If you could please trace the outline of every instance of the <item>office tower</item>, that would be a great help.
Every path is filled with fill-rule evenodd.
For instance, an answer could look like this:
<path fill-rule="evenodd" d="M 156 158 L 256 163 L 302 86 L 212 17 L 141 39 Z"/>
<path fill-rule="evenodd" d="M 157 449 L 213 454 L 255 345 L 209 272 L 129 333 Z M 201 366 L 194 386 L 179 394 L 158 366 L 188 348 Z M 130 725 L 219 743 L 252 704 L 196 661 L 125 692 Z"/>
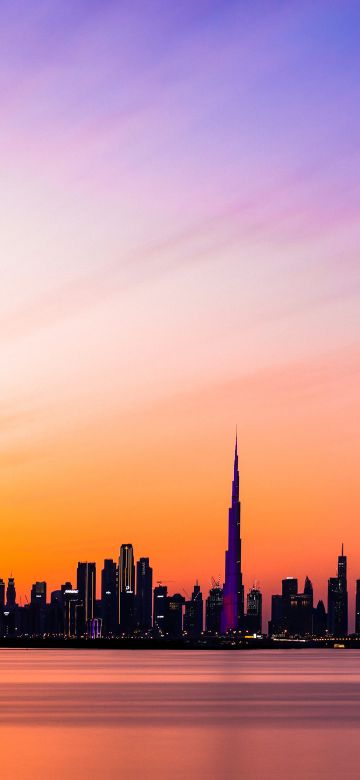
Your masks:
<path fill-rule="evenodd" d="M 31 592 L 31 603 L 36 605 L 40 604 L 44 608 L 46 604 L 46 592 L 47 588 L 46 586 L 46 582 L 42 581 L 37 581 L 32 585 Z"/>
<path fill-rule="evenodd" d="M 33 584 L 31 589 L 30 610 L 30 623 L 29 630 L 31 634 L 38 636 L 45 633 L 46 611 L 46 582 L 42 581 L 38 581 Z"/>
<path fill-rule="evenodd" d="M 185 603 L 185 598 L 181 594 L 177 593 L 172 596 L 168 596 L 167 601 L 166 626 L 165 632 L 172 638 L 181 638 L 183 627 L 183 606 Z"/>
<path fill-rule="evenodd" d="M 105 558 L 101 576 L 101 606 L 102 628 L 103 634 L 107 636 L 116 634 L 118 626 L 117 615 L 117 567 L 115 561 Z"/>
<path fill-rule="evenodd" d="M 248 591 L 247 596 L 246 630 L 252 633 L 261 634 L 262 630 L 262 595 L 260 589 L 254 586 Z"/>
<path fill-rule="evenodd" d="M 203 600 L 200 586 L 196 582 L 192 593 L 191 600 L 186 601 L 185 605 L 184 624 L 184 630 L 191 638 L 197 638 L 201 635 L 203 628 Z"/>
<path fill-rule="evenodd" d="M 322 600 L 319 600 L 317 605 L 313 612 L 313 634 L 318 637 L 326 636 L 327 624 L 327 616 L 324 604 Z"/>
<path fill-rule="evenodd" d="M 77 588 L 79 595 L 79 600 L 83 603 L 84 619 L 85 623 L 94 617 L 96 593 L 96 563 L 79 562 L 77 568 Z"/>
<path fill-rule="evenodd" d="M 84 622 L 83 618 L 84 610 L 83 604 L 79 600 L 79 593 L 78 589 L 74 589 L 65 589 L 63 593 L 64 605 L 64 632 L 67 637 L 81 636 Z M 81 605 L 81 610 L 79 614 L 79 608 Z M 80 627 L 79 624 L 79 617 L 80 619 Z"/>
<path fill-rule="evenodd" d="M 134 627 L 135 589 L 135 572 L 133 548 L 131 544 L 122 544 L 120 550 L 118 573 L 118 616 L 121 633 L 127 634 L 132 632 Z"/>
<path fill-rule="evenodd" d="M 147 631 L 151 629 L 152 623 L 152 583 L 153 571 L 149 564 L 149 558 L 141 557 L 137 563 L 136 568 L 136 626 L 142 631 Z"/>
<path fill-rule="evenodd" d="M 313 631 L 313 589 L 310 579 L 306 576 L 303 593 L 290 593 L 289 599 L 286 630 L 289 636 L 300 636 L 300 637 L 312 635 Z"/>
<path fill-rule="evenodd" d="M 328 582 L 328 626 L 329 634 L 336 637 L 346 636 L 348 632 L 348 604 L 347 581 L 347 559 L 343 552 L 343 544 L 341 553 L 338 557 L 338 576 L 330 578 Z"/>
<path fill-rule="evenodd" d="M 298 582 L 297 578 L 291 577 L 287 577 L 282 580 L 282 596 L 284 600 L 290 599 L 290 596 L 298 593 Z"/>
<path fill-rule="evenodd" d="M 167 598 L 167 586 L 159 584 L 154 588 L 153 609 L 153 627 L 162 635 L 166 633 L 168 599 Z"/>
<path fill-rule="evenodd" d="M 223 591 L 223 603 L 221 621 L 221 632 L 224 633 L 231 630 L 235 631 L 241 629 L 242 625 L 244 610 L 244 601 L 241 566 L 241 539 L 240 530 L 241 508 L 239 497 L 239 476 L 237 442 L 237 436 L 236 434 L 234 464 L 234 472 L 232 486 L 232 499 L 228 519 L 228 548 L 225 554 L 225 579 Z"/>
<path fill-rule="evenodd" d="M 0 609 L 4 607 L 5 603 L 5 583 L 3 579 L 1 577 L 0 580 Z"/>
<path fill-rule="evenodd" d="M 11 610 L 15 608 L 16 606 L 16 595 L 15 582 L 13 577 L 9 577 L 8 579 L 8 583 L 6 595 L 6 604 L 7 608 Z"/>
<path fill-rule="evenodd" d="M 218 634 L 221 630 L 221 620 L 223 601 L 223 592 L 219 582 L 213 580 L 213 587 L 210 589 L 208 598 L 206 600 L 206 632 L 210 634 Z"/>
<path fill-rule="evenodd" d="M 59 636 L 64 634 L 64 604 L 63 591 L 60 589 L 52 591 L 50 597 L 50 603 L 47 612 L 47 633 L 48 633 L 54 636 Z"/>
<path fill-rule="evenodd" d="M 298 591 L 298 580 L 293 577 L 286 577 L 282 582 L 283 622 L 284 633 L 288 634 L 290 633 L 291 605 L 291 597 L 297 595 Z"/>
<path fill-rule="evenodd" d="M 278 594 L 272 596 L 271 603 L 271 618 L 268 629 L 269 636 L 275 635 L 280 635 L 284 634 L 285 628 L 285 623 L 283 603 L 283 596 Z"/>
<path fill-rule="evenodd" d="M 356 594 L 355 615 L 355 632 L 356 634 L 360 634 L 360 579 L 356 579 Z"/>

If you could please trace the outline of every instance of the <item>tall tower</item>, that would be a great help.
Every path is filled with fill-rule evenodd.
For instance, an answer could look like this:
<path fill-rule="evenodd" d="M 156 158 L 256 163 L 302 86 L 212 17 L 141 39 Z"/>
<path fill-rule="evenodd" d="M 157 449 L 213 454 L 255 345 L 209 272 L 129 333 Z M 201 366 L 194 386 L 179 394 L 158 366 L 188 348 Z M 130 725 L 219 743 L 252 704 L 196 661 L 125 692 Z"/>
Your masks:
<path fill-rule="evenodd" d="M 85 624 L 87 620 L 94 618 L 95 612 L 96 588 L 96 566 L 95 562 L 79 562 L 77 568 L 77 588 L 79 592 L 79 597 L 83 605 Z"/>
<path fill-rule="evenodd" d="M 347 580 L 347 559 L 344 554 L 343 545 L 342 546 L 341 553 L 338 557 L 338 576 L 330 578 L 328 582 L 328 630 L 331 635 L 337 637 L 345 636 L 348 632 L 348 603 Z"/>
<path fill-rule="evenodd" d="M 232 484 L 232 496 L 231 507 L 229 508 L 228 527 L 228 548 L 225 554 L 225 579 L 223 591 L 223 604 L 221 618 L 221 632 L 224 633 L 230 630 L 239 630 L 242 628 L 244 611 L 244 595 L 242 579 L 241 562 L 241 547 L 240 528 L 241 506 L 239 498 L 239 475 L 238 462 L 237 435 L 236 433 L 234 463 L 234 474 Z"/>
<path fill-rule="evenodd" d="M 137 562 L 136 569 L 136 621 L 137 625 L 141 630 L 146 631 L 150 629 L 152 625 L 152 578 L 153 572 L 149 562 L 149 558 L 143 557 Z"/>
<path fill-rule="evenodd" d="M 134 554 L 132 544 L 121 544 L 118 569 L 118 618 L 121 632 L 126 634 L 131 633 L 134 627 L 135 587 L 135 577 Z"/>

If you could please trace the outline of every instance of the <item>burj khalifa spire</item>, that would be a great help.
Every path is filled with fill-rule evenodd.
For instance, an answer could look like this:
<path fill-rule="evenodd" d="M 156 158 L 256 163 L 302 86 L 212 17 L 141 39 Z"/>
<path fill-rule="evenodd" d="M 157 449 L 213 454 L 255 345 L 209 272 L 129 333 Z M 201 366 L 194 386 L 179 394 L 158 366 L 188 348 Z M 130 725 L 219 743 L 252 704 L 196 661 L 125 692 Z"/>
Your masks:
<path fill-rule="evenodd" d="M 232 485 L 232 496 L 231 505 L 229 509 L 228 524 L 228 548 L 225 554 L 225 579 L 223 593 L 223 603 L 221 619 L 221 629 L 222 633 L 232 630 L 238 630 L 242 629 L 244 609 L 244 598 L 241 565 L 241 546 L 240 529 L 241 507 L 239 496 L 239 477 L 237 435 L 236 433 L 234 463 L 234 473 Z"/>

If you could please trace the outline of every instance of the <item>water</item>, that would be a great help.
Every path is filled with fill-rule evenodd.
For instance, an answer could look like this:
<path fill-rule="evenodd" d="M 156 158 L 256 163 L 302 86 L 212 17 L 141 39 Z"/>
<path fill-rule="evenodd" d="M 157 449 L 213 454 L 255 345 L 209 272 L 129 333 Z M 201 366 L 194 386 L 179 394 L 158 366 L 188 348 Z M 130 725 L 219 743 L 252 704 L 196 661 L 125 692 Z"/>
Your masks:
<path fill-rule="evenodd" d="M 277 780 L 358 778 L 360 762 L 360 650 L 188 651 L 26 650 L 0 650 L 0 773 L 2 780 L 23 778 L 27 780 L 117 777 L 132 778 L 180 778 L 191 779 L 242 778 Z"/>

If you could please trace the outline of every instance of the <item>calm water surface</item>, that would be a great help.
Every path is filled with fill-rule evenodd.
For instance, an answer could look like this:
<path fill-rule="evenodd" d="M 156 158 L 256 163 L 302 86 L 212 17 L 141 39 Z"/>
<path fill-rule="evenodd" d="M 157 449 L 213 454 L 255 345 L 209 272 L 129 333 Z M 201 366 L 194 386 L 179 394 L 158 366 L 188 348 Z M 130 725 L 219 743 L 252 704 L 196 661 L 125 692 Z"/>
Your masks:
<path fill-rule="evenodd" d="M 1 778 L 54 778 L 99 778 L 112 776 L 122 778 L 207 778 L 256 778 L 283 780 L 303 778 L 359 778 L 360 769 L 360 651 L 325 650 L 217 652 L 57 650 L 12 650 L 0 650 L 0 698 Z"/>

